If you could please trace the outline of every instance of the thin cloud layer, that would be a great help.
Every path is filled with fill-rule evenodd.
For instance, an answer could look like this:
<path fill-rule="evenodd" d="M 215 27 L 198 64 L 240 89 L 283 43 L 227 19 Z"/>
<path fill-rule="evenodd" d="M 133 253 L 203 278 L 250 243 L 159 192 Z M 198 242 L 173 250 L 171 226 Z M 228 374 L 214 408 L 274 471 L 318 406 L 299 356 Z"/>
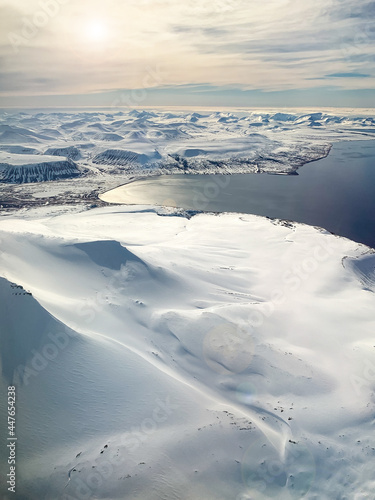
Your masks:
<path fill-rule="evenodd" d="M 374 1 L 365 0 L 359 5 L 353 0 L 266 0 L 189 0 L 182 2 L 167 0 L 129 0 L 125 2 L 110 0 L 105 2 L 62 0 L 0 0 L 1 14 L 0 63 L 2 68 L 0 86 L 2 96 L 26 95 L 95 93 L 121 89 L 190 85 L 207 85 L 252 90 L 274 91 L 316 88 L 320 86 L 333 86 L 343 90 L 370 89 L 375 86 Z"/>

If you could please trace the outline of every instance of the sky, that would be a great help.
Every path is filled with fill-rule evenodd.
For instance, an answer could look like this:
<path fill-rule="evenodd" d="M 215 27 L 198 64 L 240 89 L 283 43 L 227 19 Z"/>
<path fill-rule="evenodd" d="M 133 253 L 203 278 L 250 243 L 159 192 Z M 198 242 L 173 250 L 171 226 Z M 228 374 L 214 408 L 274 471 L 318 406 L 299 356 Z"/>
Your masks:
<path fill-rule="evenodd" d="M 375 107 L 375 0 L 78 0 L 0 0 L 0 106 L 126 106 L 256 106 L 287 107 L 302 106 Z"/>

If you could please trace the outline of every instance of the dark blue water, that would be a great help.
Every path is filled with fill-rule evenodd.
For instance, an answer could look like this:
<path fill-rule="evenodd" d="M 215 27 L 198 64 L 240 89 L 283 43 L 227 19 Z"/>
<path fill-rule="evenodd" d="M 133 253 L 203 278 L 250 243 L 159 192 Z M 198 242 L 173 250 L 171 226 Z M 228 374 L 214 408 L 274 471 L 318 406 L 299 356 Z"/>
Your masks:
<path fill-rule="evenodd" d="M 306 165 L 298 171 L 299 175 L 290 175 L 245 174 L 228 176 L 177 175 L 156 177 L 143 180 L 124 187 L 124 202 L 133 203 L 168 204 L 189 209 L 222 212 L 240 212 L 296 221 L 322 227 L 332 232 L 366 244 L 375 248 L 375 141 L 354 141 L 335 144 L 327 158 Z"/>

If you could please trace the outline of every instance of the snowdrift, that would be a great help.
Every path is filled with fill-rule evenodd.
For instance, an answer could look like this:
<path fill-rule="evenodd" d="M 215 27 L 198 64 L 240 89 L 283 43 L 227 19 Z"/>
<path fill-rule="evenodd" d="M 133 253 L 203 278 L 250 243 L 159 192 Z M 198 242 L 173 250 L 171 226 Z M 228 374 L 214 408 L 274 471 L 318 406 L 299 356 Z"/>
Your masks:
<path fill-rule="evenodd" d="M 374 275 L 374 254 L 366 247 L 308 226 L 233 214 L 192 216 L 143 207 L 110 207 L 78 213 L 44 207 L 19 217 L 5 217 L 0 223 L 0 292 L 9 322 L 2 322 L 2 396 L 11 378 L 17 381 L 19 458 L 18 492 L 30 500 L 60 498 L 167 499 L 249 499 L 354 498 L 358 492 L 371 497 L 374 486 L 373 402 L 375 355 L 373 344 L 375 296 L 372 290 Z M 5 408 L 0 406 L 0 418 L 5 418 Z"/>

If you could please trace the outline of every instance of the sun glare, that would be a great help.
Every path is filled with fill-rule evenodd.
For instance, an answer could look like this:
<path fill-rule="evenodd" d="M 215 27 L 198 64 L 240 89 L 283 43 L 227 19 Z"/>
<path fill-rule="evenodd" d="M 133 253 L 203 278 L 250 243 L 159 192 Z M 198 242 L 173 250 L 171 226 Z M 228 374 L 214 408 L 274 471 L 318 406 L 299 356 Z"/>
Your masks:
<path fill-rule="evenodd" d="M 103 41 L 107 38 L 108 34 L 108 31 L 106 26 L 102 21 L 98 20 L 91 20 L 86 26 L 85 32 L 86 38 L 93 42 L 98 42 Z"/>

